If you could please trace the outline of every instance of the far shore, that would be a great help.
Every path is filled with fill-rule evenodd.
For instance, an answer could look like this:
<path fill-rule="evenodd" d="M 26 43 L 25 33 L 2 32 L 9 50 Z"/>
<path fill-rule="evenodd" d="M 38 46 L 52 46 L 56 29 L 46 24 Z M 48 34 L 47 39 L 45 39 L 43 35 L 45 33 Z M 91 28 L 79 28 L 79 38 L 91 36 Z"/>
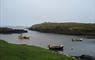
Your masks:
<path fill-rule="evenodd" d="M 27 31 L 22 29 L 14 29 L 6 27 L 0 27 L 0 34 L 9 34 L 18 33 L 16 34 L 23 33 L 27 33 Z"/>
<path fill-rule="evenodd" d="M 80 35 L 85 36 L 90 38 L 94 37 L 92 38 L 95 38 L 95 24 L 85 23 L 56 23 L 44 22 L 46 23 L 37 24 L 33 25 L 27 29 L 41 32 L 48 33 L 53 33 L 60 34 L 73 35 Z"/>

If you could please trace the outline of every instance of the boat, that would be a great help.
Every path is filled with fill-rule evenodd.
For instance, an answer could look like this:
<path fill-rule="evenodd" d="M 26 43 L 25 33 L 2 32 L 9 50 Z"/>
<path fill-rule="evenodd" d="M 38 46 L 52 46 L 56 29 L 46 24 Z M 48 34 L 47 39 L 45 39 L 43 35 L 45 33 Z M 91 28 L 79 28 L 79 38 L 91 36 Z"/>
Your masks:
<path fill-rule="evenodd" d="M 63 47 L 65 46 L 61 45 L 57 45 L 53 46 L 49 44 L 48 46 L 49 50 L 59 51 L 63 51 Z"/>
<path fill-rule="evenodd" d="M 17 37 L 20 39 L 30 39 L 30 37 L 28 36 L 23 36 L 21 33 L 20 36 Z"/>
<path fill-rule="evenodd" d="M 83 39 L 81 38 L 79 39 L 72 39 L 72 41 L 83 41 Z"/>
<path fill-rule="evenodd" d="M 19 37 L 19 39 L 29 39 L 29 37 L 23 36 L 24 37 Z"/>

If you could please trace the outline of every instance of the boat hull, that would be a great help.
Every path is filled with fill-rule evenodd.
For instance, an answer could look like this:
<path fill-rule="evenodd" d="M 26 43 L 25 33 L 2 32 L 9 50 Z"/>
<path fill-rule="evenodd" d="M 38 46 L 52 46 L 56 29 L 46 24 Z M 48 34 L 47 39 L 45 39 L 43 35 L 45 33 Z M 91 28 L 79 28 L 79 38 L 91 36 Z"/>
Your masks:
<path fill-rule="evenodd" d="M 65 46 L 59 46 L 61 45 L 57 46 L 52 46 L 48 45 L 49 50 L 59 51 L 63 51 L 63 47 Z"/>

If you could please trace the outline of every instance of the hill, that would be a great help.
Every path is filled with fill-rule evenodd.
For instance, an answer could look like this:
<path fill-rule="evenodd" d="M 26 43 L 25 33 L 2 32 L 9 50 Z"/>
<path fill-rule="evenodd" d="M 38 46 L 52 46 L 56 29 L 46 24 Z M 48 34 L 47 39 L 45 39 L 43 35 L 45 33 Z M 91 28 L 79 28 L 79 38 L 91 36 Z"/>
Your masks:
<path fill-rule="evenodd" d="M 95 36 L 95 24 L 93 23 L 94 24 L 88 23 L 43 23 L 39 24 L 36 24 L 28 28 L 29 30 L 33 30 L 47 33 L 55 33 L 62 34 L 75 35 L 84 35 L 91 36 Z"/>

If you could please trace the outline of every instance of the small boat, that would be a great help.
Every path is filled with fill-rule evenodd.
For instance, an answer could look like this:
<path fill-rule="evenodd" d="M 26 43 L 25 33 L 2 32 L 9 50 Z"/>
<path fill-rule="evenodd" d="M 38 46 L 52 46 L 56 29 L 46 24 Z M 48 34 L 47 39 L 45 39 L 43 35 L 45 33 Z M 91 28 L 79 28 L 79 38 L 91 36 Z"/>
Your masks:
<path fill-rule="evenodd" d="M 72 39 L 72 41 L 83 41 L 83 39 L 81 38 L 79 39 Z"/>
<path fill-rule="evenodd" d="M 50 50 L 59 51 L 63 51 L 63 47 L 65 46 L 61 45 L 51 46 L 49 43 L 48 47 Z"/>
<path fill-rule="evenodd" d="M 29 39 L 29 37 L 23 36 L 24 37 L 19 37 L 19 39 Z"/>
<path fill-rule="evenodd" d="M 21 33 L 21 35 L 17 37 L 20 39 L 30 39 L 30 37 L 28 36 L 23 36 Z"/>

